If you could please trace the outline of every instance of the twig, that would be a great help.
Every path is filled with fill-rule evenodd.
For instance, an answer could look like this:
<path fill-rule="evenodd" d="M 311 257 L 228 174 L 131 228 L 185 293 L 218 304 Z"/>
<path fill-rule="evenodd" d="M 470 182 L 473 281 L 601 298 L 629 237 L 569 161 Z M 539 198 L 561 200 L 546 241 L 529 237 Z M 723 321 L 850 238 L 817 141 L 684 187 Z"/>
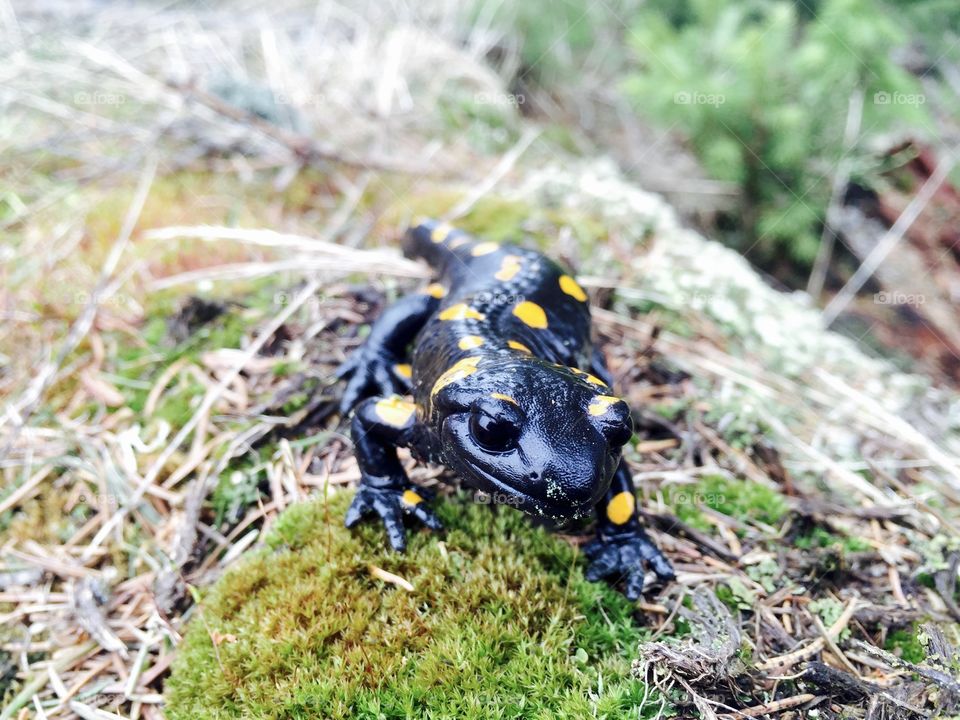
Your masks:
<path fill-rule="evenodd" d="M 518 142 L 506 153 L 502 157 L 490 173 L 478 184 L 474 190 L 465 197 L 447 213 L 441 219 L 446 222 L 450 222 L 465 215 L 481 198 L 492 190 L 510 171 L 522 155 L 539 136 L 542 132 L 538 128 L 528 127 L 524 132 Z"/>
<path fill-rule="evenodd" d="M 790 667 L 822 650 L 826 642 L 824 637 L 818 637 L 810 644 L 795 651 L 757 663 L 756 668 L 761 671 L 768 672 L 775 669 L 781 671 Z M 857 598 L 852 598 L 847 604 L 843 612 L 837 620 L 827 631 L 826 638 L 832 639 L 837 637 L 848 624 L 852 618 L 857 606 Z"/>
<path fill-rule="evenodd" d="M 369 565 L 368 570 L 373 577 L 397 586 L 409 592 L 413 592 L 415 588 L 409 581 L 400 576 L 373 565 Z"/>
<path fill-rule="evenodd" d="M 825 308 L 822 315 L 824 326 L 829 327 L 873 274 L 903 237 L 926 207 L 959 159 L 952 148 L 917 193 L 892 226 L 877 244 L 853 275 Z"/>
<path fill-rule="evenodd" d="M 848 184 L 851 164 L 850 153 L 856 141 L 861 125 L 863 112 L 865 93 L 862 87 L 857 87 L 851 95 L 848 102 L 848 110 L 843 141 L 842 155 L 833 178 L 830 198 L 822 231 L 817 255 L 807 285 L 807 293 L 816 300 L 820 297 L 831 260 L 837 233 L 835 226 L 835 215 L 843 199 L 842 195 Z"/>
<path fill-rule="evenodd" d="M 819 696 L 807 693 L 802 694 L 739 710 L 734 713 L 728 713 L 717 716 L 725 720 L 733 720 L 739 717 L 754 717 L 770 715 L 808 703 L 817 700 Z"/>

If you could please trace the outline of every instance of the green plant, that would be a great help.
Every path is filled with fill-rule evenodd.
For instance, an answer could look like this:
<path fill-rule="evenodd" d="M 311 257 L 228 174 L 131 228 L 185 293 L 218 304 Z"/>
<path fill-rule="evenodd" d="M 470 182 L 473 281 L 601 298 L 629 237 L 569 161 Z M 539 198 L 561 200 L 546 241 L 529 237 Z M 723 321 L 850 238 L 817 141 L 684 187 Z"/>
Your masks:
<path fill-rule="evenodd" d="M 667 505 L 672 506 L 680 519 L 700 529 L 708 530 L 711 526 L 699 511 L 704 506 L 745 523 L 752 521 L 775 526 L 789 510 L 783 498 L 775 489 L 751 481 L 732 478 L 722 475 L 705 475 L 697 483 L 690 485 L 671 485 L 664 488 L 664 498 Z"/>
<path fill-rule="evenodd" d="M 818 548 L 828 548 L 832 547 L 847 552 L 865 552 L 871 549 L 870 543 L 860 537 L 842 536 L 833 533 L 817 525 L 809 533 L 801 535 L 794 539 L 793 543 L 795 547 L 806 550 Z"/>
<path fill-rule="evenodd" d="M 844 605 L 838 600 L 828 597 L 812 600 L 808 605 L 808 609 L 818 617 L 825 627 L 831 627 L 842 616 L 844 609 Z M 850 635 L 850 628 L 844 628 L 840 633 L 839 637 L 843 640 L 847 639 Z"/>
<path fill-rule="evenodd" d="M 785 259 L 808 267 L 817 253 L 820 230 L 837 161 L 844 154 L 843 137 L 851 96 L 864 93 L 862 132 L 875 134 L 907 123 L 922 127 L 927 117 L 918 83 L 890 59 L 890 48 L 905 45 L 909 38 L 892 15 L 882 13 L 876 0 L 824 0 L 801 15 L 794 3 L 728 0 L 687 0 L 668 14 L 655 2 L 638 18 L 631 36 L 637 66 L 624 84 L 638 111 L 657 121 L 685 131 L 708 171 L 718 178 L 736 183 L 742 192 L 737 231 L 727 240 L 768 268 Z"/>
<path fill-rule="evenodd" d="M 521 78 L 548 86 L 568 82 L 572 74 L 582 74 L 605 67 L 608 71 L 621 67 L 625 59 L 622 37 L 628 33 L 623 20 L 636 16 L 643 4 L 643 0 L 605 0 L 601 2 L 586 0 L 530 0 L 526 2 L 500 2 L 496 0 L 480 0 L 469 10 L 468 27 L 473 28 L 490 25 L 508 34 L 506 45 L 516 45 L 519 57 Z"/>
<path fill-rule="evenodd" d="M 908 627 L 891 631 L 887 636 L 884 648 L 889 651 L 893 652 L 908 662 L 915 663 L 922 663 L 926 658 L 927 654 L 922 635 L 916 623 Z"/>
<path fill-rule="evenodd" d="M 960 6 L 952 0 L 888 0 L 891 12 L 897 13 L 918 35 L 922 49 L 926 51 L 927 59 L 938 63 L 946 59 L 955 63 L 960 60 Z"/>

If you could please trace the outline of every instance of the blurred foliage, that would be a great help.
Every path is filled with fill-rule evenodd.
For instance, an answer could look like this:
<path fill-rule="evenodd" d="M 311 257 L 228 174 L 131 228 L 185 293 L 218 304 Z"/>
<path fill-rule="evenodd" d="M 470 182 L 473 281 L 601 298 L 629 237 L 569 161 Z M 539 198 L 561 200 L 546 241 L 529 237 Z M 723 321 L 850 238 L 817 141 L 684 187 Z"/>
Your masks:
<path fill-rule="evenodd" d="M 481 0 L 470 10 L 469 27 L 480 27 L 489 24 L 505 32 L 507 46 L 516 45 L 523 77 L 547 86 L 571 81 L 571 72 L 582 74 L 595 70 L 619 71 L 628 58 L 625 38 L 629 33 L 630 18 L 635 18 L 644 6 L 644 0 L 605 0 L 601 2 L 586 0 L 532 0 L 525 2 L 503 2 L 499 0 Z"/>
<path fill-rule="evenodd" d="M 862 133 L 929 125 L 919 83 L 891 59 L 891 48 L 907 44 L 909 35 L 891 14 L 882 12 L 874 0 L 822 0 L 814 12 L 789 3 L 690 0 L 668 11 L 659 9 L 656 1 L 635 25 L 631 38 L 638 65 L 624 83 L 636 106 L 655 120 L 684 130 L 706 168 L 715 177 L 736 183 L 742 191 L 739 225 L 729 242 L 764 266 L 784 257 L 801 267 L 810 266 L 817 252 L 821 222 L 828 202 L 834 170 L 844 151 L 843 138 L 851 97 L 864 92 Z M 855 165 L 868 172 L 865 156 Z"/>
<path fill-rule="evenodd" d="M 887 132 L 907 131 L 922 138 L 932 135 L 933 117 L 919 79 L 898 64 L 917 47 L 933 62 L 960 55 L 955 29 L 960 27 L 960 6 L 946 0 L 669 0 L 591 2 L 584 0 L 492 4 L 484 0 L 475 9 L 478 20 L 493 15 L 492 23 L 519 45 L 522 77 L 536 80 L 550 90 L 606 82 L 623 90 L 640 116 L 656 125 L 684 133 L 710 176 L 734 183 L 740 190 L 740 207 L 719 223 L 721 239 L 786 280 L 802 280 L 815 257 L 837 163 L 844 153 L 844 131 L 851 99 L 864 93 L 861 139 L 852 150 L 852 177 L 869 185 L 881 167 L 867 149 L 870 140 Z"/>
<path fill-rule="evenodd" d="M 953 0 L 890 0 L 890 6 L 895 9 L 898 18 L 916 31 L 919 43 L 932 61 L 937 62 L 947 59 L 952 62 L 960 62 L 960 4 Z"/>

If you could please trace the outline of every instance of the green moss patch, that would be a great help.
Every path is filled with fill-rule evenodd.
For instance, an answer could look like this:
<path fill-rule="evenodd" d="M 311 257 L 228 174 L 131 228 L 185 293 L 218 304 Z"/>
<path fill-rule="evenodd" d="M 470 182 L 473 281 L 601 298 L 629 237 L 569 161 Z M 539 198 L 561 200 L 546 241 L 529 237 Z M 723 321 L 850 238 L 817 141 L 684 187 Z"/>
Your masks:
<path fill-rule="evenodd" d="M 371 523 L 351 533 L 340 526 L 350 495 L 342 492 L 329 500 L 298 504 L 279 517 L 265 548 L 246 557 L 207 594 L 190 626 L 167 685 L 167 715 L 171 720 L 205 718 L 530 718 L 575 717 L 618 718 L 654 715 L 661 705 L 652 690 L 644 703 L 645 685 L 629 677 L 630 662 L 646 632 L 636 623 L 633 606 L 609 587 L 585 581 L 575 548 L 531 524 L 516 510 L 472 504 L 462 499 L 436 503 L 448 530 L 442 537 L 411 529 L 409 552 L 401 556 L 385 550 L 382 529 Z M 410 592 L 372 575 L 371 566 L 396 574 L 414 586 Z"/>
<path fill-rule="evenodd" d="M 733 478 L 722 475 L 704 475 L 697 483 L 689 485 L 678 485 L 665 488 L 664 496 L 667 504 L 673 506 L 677 515 L 685 522 L 704 530 L 709 530 L 710 525 L 704 518 L 700 508 L 707 507 L 745 523 L 754 522 L 772 526 L 777 524 L 787 512 L 787 504 L 781 495 L 774 489 L 752 481 Z"/>

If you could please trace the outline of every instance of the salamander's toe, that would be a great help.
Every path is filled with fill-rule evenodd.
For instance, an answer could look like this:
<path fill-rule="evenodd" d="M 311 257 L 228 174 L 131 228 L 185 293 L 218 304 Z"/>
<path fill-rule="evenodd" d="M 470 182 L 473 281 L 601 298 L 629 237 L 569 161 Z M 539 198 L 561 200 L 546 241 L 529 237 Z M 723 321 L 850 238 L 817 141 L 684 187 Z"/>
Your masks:
<path fill-rule="evenodd" d="M 382 488 L 363 485 L 359 488 L 345 516 L 345 524 L 348 528 L 352 527 L 369 514 L 374 513 L 382 520 L 390 544 L 394 551 L 404 552 L 407 546 L 406 529 L 404 525 L 404 515 L 411 516 L 430 529 L 437 531 L 443 529 L 442 523 L 425 501 L 432 494 L 407 482 L 396 487 Z"/>
<path fill-rule="evenodd" d="M 358 492 L 355 496 L 345 515 L 344 523 L 346 528 L 352 528 L 372 509 L 368 497 L 363 492 Z"/>
<path fill-rule="evenodd" d="M 437 531 L 443 530 L 443 525 L 432 509 L 422 505 L 418 505 L 409 511 L 416 519 L 432 530 Z"/>
<path fill-rule="evenodd" d="M 644 585 L 645 575 L 643 569 L 638 567 L 633 570 L 628 576 L 624 588 L 624 593 L 628 600 L 635 601 L 641 597 Z"/>
<path fill-rule="evenodd" d="M 385 493 L 374 499 L 373 507 L 383 521 L 390 544 L 394 551 L 403 552 L 407 549 L 406 532 L 403 524 L 401 507 L 395 499 Z"/>
<path fill-rule="evenodd" d="M 598 545 L 595 549 L 591 549 L 592 559 L 587 569 L 586 574 L 587 579 L 594 582 L 598 581 L 610 576 L 616 572 L 619 566 L 619 556 L 616 548 L 609 545 Z"/>
<path fill-rule="evenodd" d="M 587 579 L 593 581 L 608 578 L 613 584 L 623 582 L 623 591 L 629 600 L 637 600 L 643 592 L 646 568 L 650 568 L 662 582 L 675 579 L 675 573 L 669 561 L 641 528 L 612 537 L 602 537 L 584 546 L 584 550 L 590 560 L 586 573 Z"/>

